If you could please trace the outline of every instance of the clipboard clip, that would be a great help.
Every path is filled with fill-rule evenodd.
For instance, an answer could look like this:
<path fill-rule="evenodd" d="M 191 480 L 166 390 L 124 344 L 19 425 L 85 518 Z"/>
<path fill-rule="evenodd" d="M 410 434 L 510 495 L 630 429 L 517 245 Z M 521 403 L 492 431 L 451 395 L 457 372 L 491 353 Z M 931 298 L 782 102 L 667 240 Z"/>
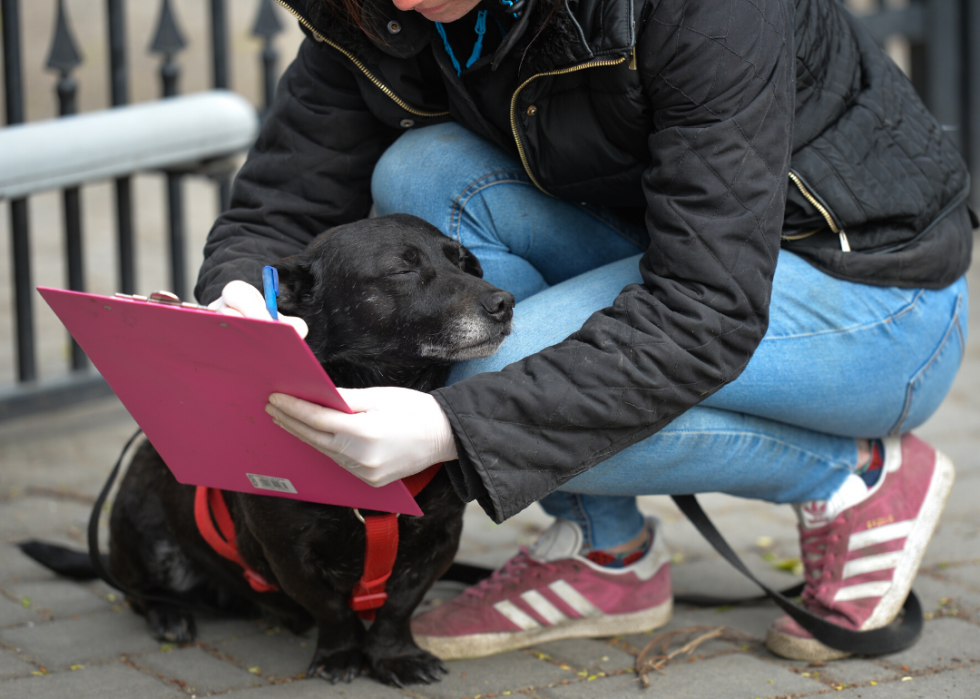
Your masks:
<path fill-rule="evenodd" d="M 217 312 L 213 309 L 194 303 L 184 302 L 175 294 L 169 291 L 163 290 L 159 290 L 150 294 L 150 297 L 139 295 L 132 295 L 119 292 L 115 292 L 114 297 L 124 299 L 179 307 L 212 312 Z"/>

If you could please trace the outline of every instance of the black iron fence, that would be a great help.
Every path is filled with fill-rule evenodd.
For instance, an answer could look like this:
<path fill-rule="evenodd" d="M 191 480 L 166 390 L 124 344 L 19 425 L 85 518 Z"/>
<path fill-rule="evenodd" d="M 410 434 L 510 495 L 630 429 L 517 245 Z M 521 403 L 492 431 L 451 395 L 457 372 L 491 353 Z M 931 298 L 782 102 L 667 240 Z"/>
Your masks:
<path fill-rule="evenodd" d="M 111 393 L 99 375 L 91 368 L 82 350 L 73 341 L 65 372 L 55 377 L 40 377 L 38 372 L 28 197 L 9 200 L 10 284 L 7 289 L 13 299 L 13 341 L 16 346 L 16 386 L 0 390 L 0 419 L 56 407 Z M 182 180 L 200 173 L 214 179 L 219 210 L 228 206 L 231 170 L 222 163 L 199 163 L 196 174 L 186 168 L 165 171 L 169 260 L 169 289 L 186 299 L 190 290 L 186 272 L 185 208 Z M 23 61 L 22 0 L 0 0 L 0 19 L 2 23 L 4 96 L 7 127 L 24 123 L 26 91 Z M 57 75 L 55 87 L 59 116 L 76 115 L 78 84 L 73 74 L 83 62 L 65 0 L 49 0 L 56 11 L 46 68 Z M 107 31 L 105 35 L 109 78 L 107 107 L 122 107 L 130 102 L 130 85 L 134 78 L 146 80 L 146 76 L 133 76 L 130 69 L 132 37 L 127 37 L 126 0 L 105 0 Z M 114 196 L 117 269 L 117 290 L 131 294 L 137 292 L 133 172 L 114 179 Z M 148 50 L 158 58 L 159 98 L 171 98 L 178 94 L 182 68 L 175 57 L 188 46 L 170 0 L 161 0 L 155 29 Z M 277 77 L 279 56 L 273 41 L 283 28 L 274 8 L 275 0 L 254 0 L 254 20 L 250 33 L 263 44 L 256 56 L 263 79 L 261 110 L 271 101 Z M 66 284 L 72 290 L 85 291 L 83 236 L 79 186 L 65 188 L 62 195 Z M 226 0 L 209 0 L 211 87 L 230 89 L 229 22 Z"/>
<path fill-rule="evenodd" d="M 912 81 L 934 114 L 950 131 L 974 171 L 980 170 L 980 0 L 866 0 L 860 8 L 851 0 L 849 4 L 883 45 L 899 36 L 906 47 L 907 68 Z M 16 345 L 17 386 L 0 391 L 0 419 L 77 402 L 110 392 L 78 347 L 73 346 L 63 375 L 41 379 L 37 370 L 27 198 L 9 201 L 11 246 L 9 291 L 15 300 L 13 341 Z M 22 61 L 21 0 L 1 0 L 6 125 L 23 123 L 25 92 Z M 82 62 L 64 0 L 44 0 L 56 4 L 56 19 L 46 66 L 59 75 L 55 87 L 61 116 L 75 115 L 77 86 L 73 73 Z M 149 49 L 158 59 L 159 96 L 165 99 L 178 94 L 181 69 L 175 58 L 187 44 L 169 0 L 159 0 L 159 16 Z M 133 181 L 128 174 L 114 180 L 114 193 L 118 291 L 136 293 Z M 125 0 L 106 0 L 110 107 L 129 104 L 130 73 Z M 166 171 L 170 289 L 185 298 L 190 290 L 185 271 L 185 213 L 181 184 L 189 171 Z M 282 29 L 272 0 L 254 0 L 255 19 L 250 33 L 261 40 L 262 48 L 257 53 L 263 84 L 261 110 L 272 98 L 279 57 L 273 42 Z M 78 187 L 69 187 L 62 194 L 67 286 L 74 290 L 84 291 L 82 228 Z M 230 89 L 228 9 L 225 0 L 209 0 L 211 86 Z M 228 205 L 230 183 L 229 172 L 207 173 L 215 179 L 220 209 Z M 980 178 L 976 178 L 973 201 L 980 204 Z"/>

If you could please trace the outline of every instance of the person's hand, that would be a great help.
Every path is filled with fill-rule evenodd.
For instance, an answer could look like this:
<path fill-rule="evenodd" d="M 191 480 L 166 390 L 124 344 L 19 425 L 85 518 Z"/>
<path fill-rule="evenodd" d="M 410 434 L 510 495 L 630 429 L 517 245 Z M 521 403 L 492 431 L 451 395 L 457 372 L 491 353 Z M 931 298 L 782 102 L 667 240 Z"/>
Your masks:
<path fill-rule="evenodd" d="M 236 280 L 226 284 L 219 299 L 209 304 L 209 308 L 222 314 L 267 320 L 271 318 L 263 296 L 258 289 L 242 280 Z M 278 313 L 278 320 L 293 326 L 301 338 L 305 338 L 308 332 L 307 323 L 301 318 Z"/>
<path fill-rule="evenodd" d="M 448 419 L 436 400 L 429 394 L 409 389 L 393 387 L 378 387 L 363 389 L 337 389 L 354 414 L 348 414 L 327 408 L 284 394 L 274 393 L 265 409 L 276 423 L 298 438 L 317 449 L 370 485 L 379 487 L 419 472 L 432 465 L 457 458 L 455 443 Z"/>

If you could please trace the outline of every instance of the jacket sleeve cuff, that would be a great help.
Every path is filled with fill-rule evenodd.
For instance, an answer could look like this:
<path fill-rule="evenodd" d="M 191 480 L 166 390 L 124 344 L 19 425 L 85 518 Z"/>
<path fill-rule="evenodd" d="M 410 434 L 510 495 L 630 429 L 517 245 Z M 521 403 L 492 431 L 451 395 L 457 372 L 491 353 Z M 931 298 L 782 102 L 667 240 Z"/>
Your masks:
<path fill-rule="evenodd" d="M 465 502 L 476 500 L 490 518 L 499 524 L 506 519 L 492 483 L 480 465 L 479 457 L 476 453 L 470 440 L 466 438 L 465 431 L 454 409 L 440 394 L 438 390 L 431 393 L 446 414 L 452 428 L 458 456 L 457 460 L 444 463 L 444 468 L 458 496 Z"/>

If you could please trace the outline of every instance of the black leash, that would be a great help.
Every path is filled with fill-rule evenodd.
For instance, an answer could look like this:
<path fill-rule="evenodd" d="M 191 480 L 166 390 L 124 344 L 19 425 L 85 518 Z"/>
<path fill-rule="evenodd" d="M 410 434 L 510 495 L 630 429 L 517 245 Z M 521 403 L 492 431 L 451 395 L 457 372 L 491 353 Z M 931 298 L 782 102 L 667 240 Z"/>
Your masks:
<path fill-rule="evenodd" d="M 205 611 L 211 613 L 222 614 L 223 610 L 211 606 L 192 603 L 178 598 L 149 594 L 133 590 L 121 584 L 104 565 L 99 549 L 98 528 L 102 509 L 117 478 L 125 457 L 134 443 L 144 432 L 138 428 L 124 446 L 98 497 L 93 506 L 88 525 L 88 543 L 90 560 L 97 575 L 107 584 L 126 595 L 148 602 L 156 602 L 198 611 Z"/>
<path fill-rule="evenodd" d="M 102 580 L 119 591 L 135 597 L 146 599 L 144 595 L 130 590 L 117 581 L 113 575 L 104 567 L 101 555 L 99 551 L 98 528 L 102 509 L 121 468 L 125 455 L 136 440 L 144 433 L 138 428 L 126 443 L 121 452 L 100 493 L 93 506 L 88 525 L 88 543 L 90 560 L 95 571 Z"/>
<path fill-rule="evenodd" d="M 886 627 L 865 631 L 856 631 L 836 625 L 810 612 L 788 599 L 802 591 L 802 585 L 780 592 L 771 589 L 756 578 L 730 547 L 701 508 L 694 495 L 671 496 L 677 505 L 718 553 L 733 566 L 756 584 L 780 607 L 815 638 L 826 646 L 845 652 L 866 655 L 878 655 L 896 652 L 912 646 L 920 636 L 923 626 L 923 617 L 921 605 L 915 593 L 911 590 L 904 604 L 904 616 Z M 710 606 L 732 602 L 691 595 L 686 598 L 676 597 L 676 601 L 699 600 Z"/>
<path fill-rule="evenodd" d="M 701 534 L 723 558 L 762 589 L 766 595 L 754 598 L 733 600 L 693 594 L 675 596 L 675 602 L 703 606 L 717 606 L 727 604 L 751 604 L 770 598 L 815 638 L 829 647 L 846 652 L 864 655 L 878 655 L 896 652 L 912 646 L 921 634 L 924 622 L 921 605 L 915 593 L 911 590 L 903 606 L 904 616 L 885 627 L 866 631 L 854 631 L 829 622 L 794 603 L 788 598 L 798 596 L 803 588 L 803 584 L 781 591 L 773 590 L 757 579 L 745 565 L 714 526 L 693 495 L 680 495 L 671 497 Z M 98 542 L 98 526 L 102 509 L 121 468 L 125 455 L 143 431 L 138 429 L 128 440 L 93 506 L 88 528 L 89 555 L 94 569 L 101 579 L 124 594 L 147 601 L 156 602 L 192 609 L 205 609 L 211 612 L 219 611 L 210 606 L 206 607 L 175 598 L 152 595 L 131 590 L 120 583 L 103 565 Z M 454 570 L 448 571 L 443 579 L 454 579 L 473 584 L 493 572 L 464 564 L 454 564 Z"/>

